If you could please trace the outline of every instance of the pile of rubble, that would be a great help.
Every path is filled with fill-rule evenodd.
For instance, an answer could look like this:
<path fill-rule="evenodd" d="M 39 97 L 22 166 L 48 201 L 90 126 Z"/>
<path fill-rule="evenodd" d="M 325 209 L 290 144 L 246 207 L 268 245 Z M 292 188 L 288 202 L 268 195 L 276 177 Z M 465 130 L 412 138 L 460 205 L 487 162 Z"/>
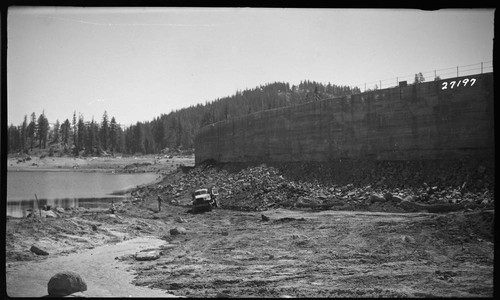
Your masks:
<path fill-rule="evenodd" d="M 357 186 L 373 185 L 378 187 L 397 188 L 420 188 L 425 181 L 429 186 L 462 188 L 470 192 L 477 192 L 494 189 L 494 158 L 484 159 L 465 158 L 461 160 L 430 160 L 396 161 L 352 160 L 338 160 L 327 163 L 313 162 L 304 162 L 275 164 L 288 178 L 299 179 L 307 176 L 308 180 L 326 183 L 334 182 L 338 184 L 347 184 L 351 183 Z"/>
<path fill-rule="evenodd" d="M 200 187 L 216 187 L 219 191 L 219 202 L 223 208 L 250 211 L 261 211 L 271 208 L 301 208 L 351 210 L 410 211 L 447 211 L 480 208 L 494 208 L 494 185 L 488 182 L 494 178 L 491 171 L 481 165 L 475 172 L 451 172 L 446 166 L 440 165 L 433 171 L 424 169 L 429 166 L 414 166 L 420 162 L 397 163 L 391 162 L 385 165 L 366 165 L 356 168 L 346 165 L 334 172 L 332 167 L 314 163 L 276 166 L 261 165 L 244 167 L 237 171 L 224 167 L 207 164 L 198 166 L 189 170 L 180 170 L 165 180 L 169 184 L 145 189 L 147 194 L 162 195 L 173 203 L 182 198 L 188 199 L 191 191 Z M 343 173 L 347 175 L 342 180 L 338 177 Z M 346 173 L 347 167 L 351 167 L 351 173 Z M 418 170 L 411 174 L 410 169 Z M 444 178 L 443 173 L 449 174 Z"/>

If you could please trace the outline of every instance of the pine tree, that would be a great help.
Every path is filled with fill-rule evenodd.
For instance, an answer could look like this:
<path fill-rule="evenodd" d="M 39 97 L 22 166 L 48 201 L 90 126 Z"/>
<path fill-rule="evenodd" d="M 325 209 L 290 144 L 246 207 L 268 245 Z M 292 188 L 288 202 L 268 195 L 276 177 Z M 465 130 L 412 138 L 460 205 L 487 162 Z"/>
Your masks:
<path fill-rule="evenodd" d="M 124 152 L 126 148 L 125 143 L 125 136 L 124 131 L 118 124 L 117 129 L 117 152 Z"/>
<path fill-rule="evenodd" d="M 84 150 L 84 144 L 86 137 L 86 130 L 84 120 L 84 118 L 82 114 L 79 114 L 79 116 L 77 126 L 77 133 L 78 131 L 76 152 L 77 156 L 81 150 Z"/>
<path fill-rule="evenodd" d="M 7 132 L 8 140 L 8 148 L 7 146 L 8 153 L 10 153 L 18 151 L 20 147 L 20 126 L 19 128 L 11 124 L 8 128 Z"/>
<path fill-rule="evenodd" d="M 28 136 L 30 147 L 30 151 L 32 151 L 34 146 L 34 142 L 36 138 L 35 133 L 36 135 L 36 114 L 33 112 L 31 115 L 31 120 L 28 126 Z"/>
<path fill-rule="evenodd" d="M 37 134 L 39 142 L 39 149 L 46 148 L 46 144 L 48 133 L 49 128 L 49 124 L 47 119 L 44 114 L 44 110 L 41 115 L 39 117 L 37 123 L 38 124 L 37 129 Z"/>
<path fill-rule="evenodd" d="M 154 142 L 158 152 L 162 150 L 164 147 L 165 131 L 165 127 L 162 118 L 158 118 L 152 121 L 152 134 Z"/>
<path fill-rule="evenodd" d="M 56 121 L 54 125 L 53 132 L 53 136 L 52 143 L 59 143 L 60 141 L 60 124 L 57 118 Z"/>
<path fill-rule="evenodd" d="M 417 74 L 415 74 L 414 84 L 418 84 L 424 82 L 425 80 L 425 79 L 422 73 L 420 72 Z"/>
<path fill-rule="evenodd" d="M 138 121 L 134 127 L 133 134 L 133 140 L 134 148 L 133 152 L 136 153 L 140 152 L 138 153 L 144 154 L 145 152 L 144 141 L 142 128 L 142 124 Z"/>
<path fill-rule="evenodd" d="M 112 117 L 110 123 L 109 133 L 110 143 L 110 149 L 112 153 L 117 150 L 118 144 L 118 130 L 117 126 L 118 126 L 114 117 Z"/>
<path fill-rule="evenodd" d="M 318 90 L 318 86 L 315 86 L 314 93 L 314 97 L 316 101 L 320 100 L 320 95 Z"/>
<path fill-rule="evenodd" d="M 26 152 L 28 136 L 28 128 L 27 115 L 25 115 L 24 118 L 21 129 L 21 151 Z"/>
<path fill-rule="evenodd" d="M 73 127 L 72 129 L 73 137 L 73 141 L 74 153 L 76 157 L 78 154 L 78 131 L 77 124 L 76 111 L 74 111 L 73 116 L 72 123 Z"/>
<path fill-rule="evenodd" d="M 68 119 L 66 119 L 60 128 L 61 134 L 61 141 L 66 145 L 64 146 L 68 146 L 69 140 L 70 135 L 71 127 L 70 123 Z"/>
<path fill-rule="evenodd" d="M 98 123 L 94 121 L 94 118 L 92 118 L 91 122 L 86 124 L 86 145 L 85 150 L 86 148 L 86 154 L 93 155 L 99 155 L 101 151 L 101 149 L 99 141 L 99 132 Z"/>
<path fill-rule="evenodd" d="M 102 118 L 100 133 L 100 139 L 103 150 L 106 151 L 108 150 L 109 130 L 109 123 L 107 113 L 107 111 L 105 111 Z"/>
<path fill-rule="evenodd" d="M 177 127 L 177 123 L 173 113 L 170 113 L 167 117 L 168 126 L 166 132 L 167 132 L 166 137 L 166 145 L 170 148 L 175 148 L 177 147 L 176 143 L 178 139 L 177 136 L 177 131 L 178 133 Z"/>

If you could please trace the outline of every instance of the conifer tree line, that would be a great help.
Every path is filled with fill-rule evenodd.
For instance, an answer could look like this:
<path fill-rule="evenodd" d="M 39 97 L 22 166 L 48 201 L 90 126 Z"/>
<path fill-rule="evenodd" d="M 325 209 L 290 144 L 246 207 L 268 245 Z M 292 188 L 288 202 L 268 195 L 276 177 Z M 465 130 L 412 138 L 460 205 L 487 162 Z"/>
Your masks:
<path fill-rule="evenodd" d="M 34 111 L 29 119 L 26 114 L 23 123 L 17 126 L 11 124 L 8 128 L 8 149 L 9 153 L 29 153 L 37 149 L 48 149 L 51 156 L 56 150 L 62 154 L 85 155 L 100 155 L 107 152 L 124 152 L 123 139 L 124 132 L 113 116 L 110 121 L 106 111 L 105 111 L 100 121 L 95 121 L 93 117 L 91 121 L 85 121 L 83 114 L 78 114 L 74 112 L 71 121 L 67 118 L 61 123 L 58 119 L 50 128 L 49 123 L 44 111 L 37 117 Z"/>
<path fill-rule="evenodd" d="M 119 153 L 128 154 L 148 154 L 159 153 L 165 149 L 187 150 L 194 148 L 194 138 L 198 130 L 206 125 L 228 119 L 242 116 L 264 110 L 295 105 L 318 100 L 360 93 L 359 87 L 353 88 L 304 80 L 298 85 L 291 85 L 281 82 L 276 82 L 237 92 L 231 96 L 216 99 L 161 115 L 148 122 L 138 122 L 123 129 L 117 122 L 114 117 L 109 118 L 106 110 L 100 120 L 85 120 L 83 114 L 74 112 L 71 119 L 65 119 L 62 123 L 58 120 L 50 127 L 44 111 L 38 116 L 33 112 L 29 118 L 25 115 L 23 123 L 17 126 L 11 124 L 8 128 L 8 153 L 29 153 L 35 149 L 48 149 L 50 156 L 55 150 L 62 154 L 75 155 L 89 155 L 94 156 Z"/>

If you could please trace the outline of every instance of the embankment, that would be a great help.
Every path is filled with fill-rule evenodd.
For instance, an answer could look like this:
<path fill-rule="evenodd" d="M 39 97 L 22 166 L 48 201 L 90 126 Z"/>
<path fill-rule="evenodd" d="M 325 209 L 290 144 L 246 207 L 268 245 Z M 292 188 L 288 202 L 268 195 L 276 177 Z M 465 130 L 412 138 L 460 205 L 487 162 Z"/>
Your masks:
<path fill-rule="evenodd" d="M 317 101 L 295 106 L 281 108 L 254 113 L 243 117 L 225 120 L 202 128 L 195 139 L 195 159 L 196 165 L 208 160 L 214 160 L 220 163 L 285 162 L 327 162 L 351 159 L 373 161 L 463 159 L 472 158 L 490 161 L 494 158 L 494 119 L 493 72 L 372 91 L 340 98 Z"/>

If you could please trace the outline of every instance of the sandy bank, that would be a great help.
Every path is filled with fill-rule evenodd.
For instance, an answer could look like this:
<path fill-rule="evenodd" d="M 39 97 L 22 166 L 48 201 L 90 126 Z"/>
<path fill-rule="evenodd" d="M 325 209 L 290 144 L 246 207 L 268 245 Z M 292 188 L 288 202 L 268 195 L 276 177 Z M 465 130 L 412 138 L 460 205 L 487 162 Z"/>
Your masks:
<path fill-rule="evenodd" d="M 131 283 L 134 278 L 133 274 L 127 271 L 127 264 L 116 259 L 117 256 L 133 254 L 141 250 L 162 245 L 165 241 L 152 237 L 141 237 L 114 244 L 106 245 L 78 253 L 73 253 L 65 256 L 51 257 L 35 264 L 25 264 L 6 270 L 7 286 L 7 294 L 11 297 L 41 297 L 47 294 L 47 284 L 51 277 L 59 272 L 67 270 L 77 272 L 87 282 L 87 291 L 78 294 L 85 297 L 172 297 L 172 295 L 161 290 L 138 286 Z"/>
<path fill-rule="evenodd" d="M 95 172 L 99 171 L 120 172 L 156 172 L 160 170 L 170 170 L 182 165 L 190 166 L 194 164 L 194 156 L 182 156 L 170 158 L 163 156 L 146 155 L 148 156 L 112 157 L 45 157 L 43 158 L 32 156 L 27 159 L 24 157 L 9 157 L 7 161 L 7 171 L 59 171 L 63 170 L 68 171 L 78 171 Z"/>

